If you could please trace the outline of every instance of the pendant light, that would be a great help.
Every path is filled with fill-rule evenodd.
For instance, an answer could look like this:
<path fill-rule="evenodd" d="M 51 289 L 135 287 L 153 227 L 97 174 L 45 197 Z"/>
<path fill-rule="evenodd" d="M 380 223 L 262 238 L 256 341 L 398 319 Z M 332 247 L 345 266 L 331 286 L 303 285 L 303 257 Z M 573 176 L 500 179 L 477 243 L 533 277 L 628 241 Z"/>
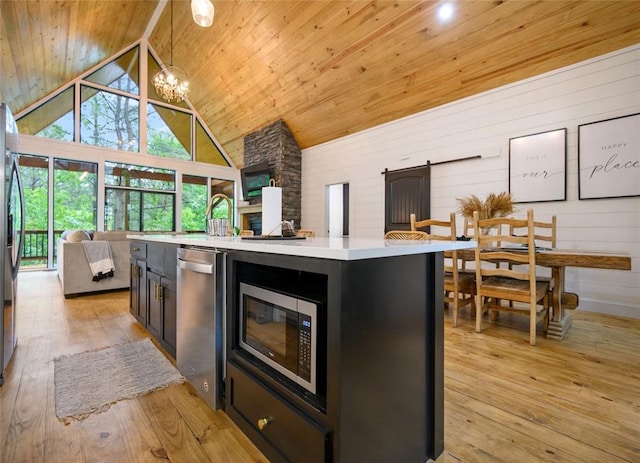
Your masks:
<path fill-rule="evenodd" d="M 153 80 L 153 84 L 157 95 L 164 100 L 168 102 L 178 102 L 182 101 L 187 97 L 189 90 L 189 84 L 184 70 L 178 66 L 173 66 L 173 0 L 171 0 L 170 37 L 170 66 L 162 66 L 161 70 L 154 75 Z"/>
<path fill-rule="evenodd" d="M 214 6 L 210 0 L 191 0 L 191 7 L 193 19 L 199 26 L 205 27 L 209 27 L 212 25 L 214 17 Z"/>

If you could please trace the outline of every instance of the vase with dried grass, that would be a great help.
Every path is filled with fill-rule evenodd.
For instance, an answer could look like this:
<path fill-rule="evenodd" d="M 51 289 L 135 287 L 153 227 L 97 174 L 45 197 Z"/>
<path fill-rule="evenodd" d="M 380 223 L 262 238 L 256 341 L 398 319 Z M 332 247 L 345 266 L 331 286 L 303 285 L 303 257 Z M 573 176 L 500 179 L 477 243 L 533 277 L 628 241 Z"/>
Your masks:
<path fill-rule="evenodd" d="M 473 212 L 478 211 L 480 220 L 506 216 L 514 212 L 514 205 L 511 193 L 506 192 L 502 192 L 497 194 L 491 193 L 487 195 L 483 202 L 477 195 L 470 195 L 469 197 L 456 199 L 459 203 L 458 212 L 470 221 L 473 219 Z M 490 231 L 482 229 L 482 232 L 486 234 Z"/>

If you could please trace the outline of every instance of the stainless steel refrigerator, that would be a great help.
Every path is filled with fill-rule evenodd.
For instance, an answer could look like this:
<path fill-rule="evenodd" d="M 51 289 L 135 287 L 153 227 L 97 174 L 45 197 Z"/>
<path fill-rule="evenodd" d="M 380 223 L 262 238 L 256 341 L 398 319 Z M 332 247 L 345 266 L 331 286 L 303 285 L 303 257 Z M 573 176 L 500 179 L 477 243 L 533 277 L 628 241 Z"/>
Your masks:
<path fill-rule="evenodd" d="M 24 241 L 24 202 L 23 191 L 18 169 L 18 134 L 16 125 L 10 110 L 4 103 L 0 103 L 0 166 L 4 175 L 3 188 L 0 188 L 0 242 L 3 246 L 0 250 L 0 298 L 3 302 L 3 309 L 0 313 L 0 385 L 4 382 L 5 369 L 11 359 L 17 343 L 16 326 L 16 300 L 17 280 Z"/>

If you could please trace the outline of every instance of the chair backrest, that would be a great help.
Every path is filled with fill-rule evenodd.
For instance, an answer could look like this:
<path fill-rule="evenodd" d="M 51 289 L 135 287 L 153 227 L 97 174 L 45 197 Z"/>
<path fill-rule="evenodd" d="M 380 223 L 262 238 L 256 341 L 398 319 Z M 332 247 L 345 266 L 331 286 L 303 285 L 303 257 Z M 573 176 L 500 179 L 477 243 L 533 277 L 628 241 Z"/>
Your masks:
<path fill-rule="evenodd" d="M 315 237 L 315 233 L 313 230 L 309 230 L 301 229 L 296 232 L 296 236 L 303 237 Z"/>
<path fill-rule="evenodd" d="M 463 236 L 470 238 L 475 240 L 475 232 L 474 227 L 473 218 L 465 217 L 464 224 L 463 232 Z M 502 225 L 495 225 L 492 229 L 492 233 L 496 234 L 500 234 L 502 231 Z M 460 268 L 463 270 L 467 270 L 467 262 L 463 261 Z M 497 267 L 501 266 L 498 261 L 495 265 Z M 496 242 L 496 246 L 500 246 L 500 244 Z M 468 270 L 473 270 L 472 268 Z"/>
<path fill-rule="evenodd" d="M 448 221 L 433 219 L 428 219 L 417 221 L 414 213 L 410 214 L 411 231 L 423 231 L 430 237 L 427 239 L 438 240 L 444 240 L 451 241 L 456 239 L 456 232 L 455 213 L 452 212 Z"/>
<path fill-rule="evenodd" d="M 463 231 L 463 235 L 468 238 L 474 238 L 474 234 L 473 219 L 471 218 L 465 217 L 464 222 Z"/>
<path fill-rule="evenodd" d="M 430 236 L 426 233 L 421 231 L 394 230 L 387 231 L 384 236 L 384 239 L 397 240 L 428 240 Z"/>
<path fill-rule="evenodd" d="M 450 213 L 449 221 L 434 219 L 425 219 L 417 222 L 415 214 L 410 214 L 410 223 L 412 231 L 424 231 L 427 235 L 428 240 L 456 241 L 456 217 L 454 212 Z M 458 271 L 459 265 L 456 251 L 449 251 L 444 253 L 445 258 L 444 271 L 453 273 L 456 281 L 458 277 Z"/>
<path fill-rule="evenodd" d="M 550 222 L 534 221 L 534 237 L 536 246 L 555 248 L 556 246 L 556 216 L 553 215 Z M 510 234 L 512 235 L 521 233 L 522 229 L 518 230 L 518 227 L 510 227 Z M 524 230 L 525 234 L 526 230 Z"/>
<path fill-rule="evenodd" d="M 480 220 L 478 216 L 478 211 L 474 212 L 473 222 L 475 238 L 477 242 L 475 253 L 476 259 L 476 280 L 494 276 L 512 278 L 522 280 L 529 280 L 531 292 L 535 294 L 536 279 L 535 258 L 535 240 L 533 210 L 529 208 L 526 219 L 520 219 L 504 217 Z M 525 236 L 515 236 L 511 234 L 502 234 L 502 230 L 511 230 L 515 228 L 528 230 Z M 506 262 L 510 264 L 507 268 L 496 266 L 495 262 Z M 490 230 L 485 234 L 483 230 Z"/>

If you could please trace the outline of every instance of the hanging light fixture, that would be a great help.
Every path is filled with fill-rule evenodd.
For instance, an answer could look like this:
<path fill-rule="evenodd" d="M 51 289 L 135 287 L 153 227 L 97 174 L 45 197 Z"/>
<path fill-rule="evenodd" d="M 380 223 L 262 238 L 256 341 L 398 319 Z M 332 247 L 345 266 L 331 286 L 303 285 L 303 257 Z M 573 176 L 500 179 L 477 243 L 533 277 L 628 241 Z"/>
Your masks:
<path fill-rule="evenodd" d="M 214 17 L 214 6 L 210 0 L 191 0 L 191 7 L 193 19 L 199 26 L 205 27 L 209 27 L 212 25 Z"/>
<path fill-rule="evenodd" d="M 153 79 L 153 83 L 156 92 L 159 97 L 168 102 L 179 102 L 183 100 L 187 97 L 189 90 L 189 84 L 187 80 L 185 71 L 178 66 L 173 66 L 173 0 L 171 0 L 170 51 L 170 66 L 162 66 L 161 70 L 154 75 Z"/>

